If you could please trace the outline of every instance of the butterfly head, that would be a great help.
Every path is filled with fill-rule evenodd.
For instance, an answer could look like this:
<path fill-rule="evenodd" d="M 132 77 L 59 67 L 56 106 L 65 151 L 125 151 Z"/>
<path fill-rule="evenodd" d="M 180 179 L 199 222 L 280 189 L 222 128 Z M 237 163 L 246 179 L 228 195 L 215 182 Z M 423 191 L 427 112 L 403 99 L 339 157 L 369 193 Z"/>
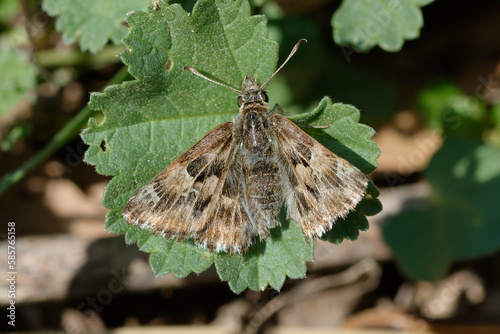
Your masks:
<path fill-rule="evenodd" d="M 246 104 L 253 104 L 255 103 L 265 105 L 268 101 L 268 97 L 266 93 L 262 88 L 259 83 L 257 79 L 252 76 L 246 76 L 243 81 L 240 93 L 238 97 L 238 104 L 240 107 Z"/>

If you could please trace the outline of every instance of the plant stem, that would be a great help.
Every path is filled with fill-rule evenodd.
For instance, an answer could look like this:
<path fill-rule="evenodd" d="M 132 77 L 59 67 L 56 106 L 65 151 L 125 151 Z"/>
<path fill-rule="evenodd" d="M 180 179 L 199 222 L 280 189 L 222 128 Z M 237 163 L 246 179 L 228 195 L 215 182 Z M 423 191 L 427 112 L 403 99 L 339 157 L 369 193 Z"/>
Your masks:
<path fill-rule="evenodd" d="M 44 147 L 31 158 L 24 163 L 16 170 L 5 175 L 0 181 L 0 195 L 23 178 L 31 170 L 47 158 L 54 152 L 60 148 L 71 139 L 78 134 L 80 130 L 85 124 L 93 112 L 87 105 L 61 129 Z M 110 80 L 109 85 L 122 82 L 128 74 L 126 66 L 124 67 Z"/>

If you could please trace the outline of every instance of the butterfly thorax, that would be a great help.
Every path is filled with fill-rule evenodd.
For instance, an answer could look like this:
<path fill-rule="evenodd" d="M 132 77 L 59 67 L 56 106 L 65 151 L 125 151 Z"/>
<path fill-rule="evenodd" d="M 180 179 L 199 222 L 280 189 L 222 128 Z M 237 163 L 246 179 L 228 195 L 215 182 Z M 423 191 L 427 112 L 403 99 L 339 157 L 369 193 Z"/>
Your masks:
<path fill-rule="evenodd" d="M 258 158 L 259 155 L 270 157 L 273 153 L 273 145 L 275 134 L 274 127 L 272 126 L 273 120 L 273 112 L 270 111 L 267 103 L 268 99 L 265 91 L 261 89 L 258 81 L 251 76 L 246 76 L 242 84 L 241 93 L 238 98 L 238 103 L 240 107 L 239 114 L 235 121 L 235 137 L 242 141 L 242 148 L 246 148 L 242 155 L 253 154 L 257 154 L 252 159 Z"/>
<path fill-rule="evenodd" d="M 250 217 L 261 237 L 265 237 L 269 229 L 277 224 L 277 217 L 283 201 L 282 192 L 282 182 L 278 159 L 277 135 L 274 123 L 274 112 L 268 109 L 267 96 L 260 86 L 257 80 L 250 76 L 243 81 L 241 93 L 239 97 L 240 111 L 238 116 L 235 120 L 233 133 L 237 147 L 236 157 L 243 167 L 243 176 L 245 180 L 245 202 L 254 214 Z"/>

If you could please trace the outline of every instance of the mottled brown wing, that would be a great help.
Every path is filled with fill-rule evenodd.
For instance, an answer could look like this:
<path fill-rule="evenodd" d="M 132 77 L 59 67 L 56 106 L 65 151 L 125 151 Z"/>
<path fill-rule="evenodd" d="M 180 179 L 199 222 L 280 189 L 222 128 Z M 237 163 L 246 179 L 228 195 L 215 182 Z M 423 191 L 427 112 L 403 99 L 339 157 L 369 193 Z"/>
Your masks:
<path fill-rule="evenodd" d="M 252 232 L 248 230 L 248 218 L 241 198 L 242 178 L 238 176 L 238 167 L 234 162 L 233 123 L 224 123 L 212 130 L 133 196 L 123 210 L 127 223 L 145 229 L 150 230 L 153 234 L 176 240 L 194 238 L 195 242 L 211 250 L 233 252 L 245 250 L 251 241 Z"/>
<path fill-rule="evenodd" d="M 349 211 L 353 210 L 363 197 L 367 187 L 368 182 L 367 178 L 361 171 L 345 160 L 332 153 L 318 142 L 308 135 L 292 122 L 283 116 L 275 114 L 275 122 L 282 153 L 280 160 L 284 174 L 288 176 L 288 180 L 285 184 L 284 195 L 289 217 L 300 224 L 306 237 L 310 238 L 321 235 L 332 228 L 334 222 L 340 217 L 346 217 Z"/>

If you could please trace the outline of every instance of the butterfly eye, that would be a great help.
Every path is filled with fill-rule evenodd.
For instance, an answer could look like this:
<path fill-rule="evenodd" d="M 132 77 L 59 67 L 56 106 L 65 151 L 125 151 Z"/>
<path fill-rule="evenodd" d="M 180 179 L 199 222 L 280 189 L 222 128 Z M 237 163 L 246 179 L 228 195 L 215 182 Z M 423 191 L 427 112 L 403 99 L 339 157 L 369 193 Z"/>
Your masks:
<path fill-rule="evenodd" d="M 241 107 L 244 101 L 243 102 L 243 97 L 239 96 L 238 99 L 238 106 Z"/>
<path fill-rule="evenodd" d="M 261 92 L 261 96 L 264 101 L 265 102 L 267 103 L 269 99 L 267 93 L 263 91 Z"/>

